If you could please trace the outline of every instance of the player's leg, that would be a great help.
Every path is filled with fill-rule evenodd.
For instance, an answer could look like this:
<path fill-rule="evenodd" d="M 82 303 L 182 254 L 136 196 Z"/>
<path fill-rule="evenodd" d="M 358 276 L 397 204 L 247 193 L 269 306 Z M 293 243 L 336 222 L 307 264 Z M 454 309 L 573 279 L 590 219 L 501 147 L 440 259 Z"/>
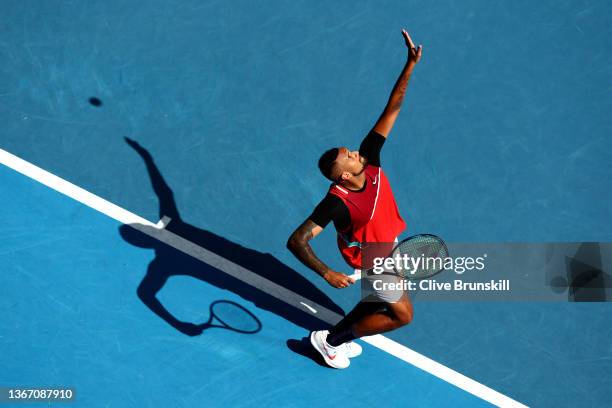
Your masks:
<path fill-rule="evenodd" d="M 328 365 L 337 368 L 345 368 L 349 366 L 349 358 L 359 355 L 361 351 L 352 340 L 356 338 L 378 334 L 396 329 L 411 322 L 413 314 L 413 307 L 408 297 L 405 293 L 398 301 L 390 303 L 362 301 L 342 320 L 329 332 L 325 330 L 312 332 L 310 338 L 312 346 L 321 354 Z"/>
<path fill-rule="evenodd" d="M 349 342 L 359 337 L 381 333 L 395 329 L 410 323 L 413 313 L 413 308 L 406 291 L 402 289 L 401 280 L 398 276 L 391 274 L 378 275 L 366 272 L 366 281 L 371 284 L 370 295 L 364 299 L 343 319 L 330 330 L 326 340 L 329 345 L 336 347 Z M 356 350 L 353 356 L 360 354 L 360 350 Z M 351 350 L 346 350 L 351 354 Z"/>
<path fill-rule="evenodd" d="M 311 333 L 310 338 L 311 343 L 315 349 L 320 353 L 327 364 L 335 368 L 346 368 L 350 364 L 349 359 L 360 355 L 362 351 L 360 346 L 351 341 L 356 338 L 352 330 L 352 326 L 358 321 L 371 314 L 381 310 L 385 305 L 379 302 L 375 302 L 376 298 L 373 296 L 360 302 L 348 314 L 329 331 L 325 330 L 315 331 Z"/>
<path fill-rule="evenodd" d="M 413 316 L 413 308 L 403 281 L 393 270 L 388 270 L 387 273 L 378 274 L 371 271 L 367 271 L 364 281 L 369 284 L 369 289 L 378 305 L 382 304 L 386 306 L 383 310 L 379 310 L 363 317 L 353 324 L 352 329 L 353 334 L 357 337 L 373 335 L 382 333 L 399 328 L 410 323 Z"/>
<path fill-rule="evenodd" d="M 352 326 L 357 322 L 369 315 L 382 311 L 386 308 L 386 304 L 377 301 L 373 295 L 360 302 L 339 322 L 329 330 L 329 334 L 327 338 L 328 343 L 333 346 L 338 346 L 356 338 L 352 330 Z"/>
<path fill-rule="evenodd" d="M 355 337 L 369 336 L 382 333 L 393 330 L 408 324 L 412 321 L 413 315 L 413 307 L 406 292 L 398 301 L 385 304 L 387 309 L 367 315 L 363 317 L 352 325 L 351 329 Z"/>

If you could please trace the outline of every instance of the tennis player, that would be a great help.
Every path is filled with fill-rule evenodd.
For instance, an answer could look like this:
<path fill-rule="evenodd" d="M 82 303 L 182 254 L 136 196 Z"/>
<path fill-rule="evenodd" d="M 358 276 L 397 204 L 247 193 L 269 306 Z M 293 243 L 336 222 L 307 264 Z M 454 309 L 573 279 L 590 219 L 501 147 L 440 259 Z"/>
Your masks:
<path fill-rule="evenodd" d="M 399 213 L 389 182 L 381 168 L 380 151 L 398 116 L 406 91 L 409 79 L 422 54 L 422 46 L 415 47 L 407 31 L 401 30 L 408 52 L 407 60 L 399 77 L 394 86 L 386 106 L 375 125 L 361 143 L 359 151 L 352 151 L 345 147 L 333 148 L 327 151 L 320 157 L 318 165 L 323 175 L 333 182 L 327 194 L 304 223 L 295 230 L 288 240 L 287 247 L 301 262 L 325 279 L 334 288 L 345 288 L 354 283 L 353 279 L 345 274 L 331 269 L 315 255 L 309 243 L 316 236 L 332 221 L 337 232 L 337 240 L 340 252 L 349 266 L 357 270 L 362 267 L 362 243 L 392 243 L 405 228 L 405 223 Z M 361 347 L 352 341 L 356 338 L 382 333 L 407 325 L 412 320 L 413 309 L 406 292 L 402 291 L 400 297 L 394 292 L 374 289 L 377 302 L 365 299 L 358 303 L 353 310 L 331 329 L 311 332 L 310 339 L 312 345 L 322 356 L 328 365 L 335 368 L 347 368 L 351 358 L 361 354 Z"/>

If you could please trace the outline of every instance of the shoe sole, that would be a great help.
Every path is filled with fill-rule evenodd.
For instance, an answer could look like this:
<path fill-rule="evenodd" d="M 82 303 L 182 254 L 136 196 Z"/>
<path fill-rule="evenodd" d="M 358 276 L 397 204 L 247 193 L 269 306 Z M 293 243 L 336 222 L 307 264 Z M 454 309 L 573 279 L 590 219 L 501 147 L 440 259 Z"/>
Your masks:
<path fill-rule="evenodd" d="M 325 352 L 325 351 L 320 349 L 317 342 L 315 338 L 315 332 L 311 332 L 310 337 L 310 342 L 313 347 L 323 358 L 327 365 L 333 368 L 339 369 L 343 369 L 349 367 L 347 366 L 345 367 L 336 365 L 334 360 L 330 359 Z"/>

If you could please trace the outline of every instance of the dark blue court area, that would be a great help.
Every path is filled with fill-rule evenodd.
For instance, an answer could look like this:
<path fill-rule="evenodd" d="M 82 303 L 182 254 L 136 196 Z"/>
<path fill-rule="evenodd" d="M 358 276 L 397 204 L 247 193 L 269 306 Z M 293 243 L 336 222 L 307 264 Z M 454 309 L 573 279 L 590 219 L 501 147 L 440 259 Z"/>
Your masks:
<path fill-rule="evenodd" d="M 288 236 L 311 212 L 330 186 L 315 165 L 322 152 L 335 145 L 357 148 L 380 114 L 407 55 L 399 29 L 406 27 L 424 53 L 415 69 L 400 116 L 383 149 L 382 163 L 409 229 L 403 234 L 433 233 L 450 242 L 612 242 L 612 88 L 612 3 L 604 1 L 389 1 L 385 2 L 109 1 L 3 1 L 0 25 L 0 149 L 4 150 L 0 181 L 3 218 L 0 228 L 0 387 L 75 387 L 76 401 L 44 403 L 50 406 L 109 407 L 489 407 L 491 402 L 362 340 L 364 351 L 345 371 L 325 367 L 304 339 L 311 330 L 329 327 L 329 316 L 341 316 L 359 302 L 359 285 L 338 291 L 298 262 L 285 247 Z M 612 399 L 612 308 L 603 297 L 597 302 L 561 301 L 414 302 L 414 322 L 385 336 L 527 407 L 606 407 Z M 317 254 L 334 269 L 352 274 L 339 255 L 332 226 L 311 242 Z M 87 192 L 108 201 L 109 212 L 139 216 L 150 224 L 122 222 L 93 206 Z M 37 179 L 14 170 L 15 156 L 49 172 Z M 83 189 L 59 192 L 44 183 L 59 183 L 52 174 Z M 238 331 L 208 325 L 212 312 Z M 328 315 L 299 307 L 301 298 L 323 307 Z M 603 270 L 612 264 L 604 255 Z"/>

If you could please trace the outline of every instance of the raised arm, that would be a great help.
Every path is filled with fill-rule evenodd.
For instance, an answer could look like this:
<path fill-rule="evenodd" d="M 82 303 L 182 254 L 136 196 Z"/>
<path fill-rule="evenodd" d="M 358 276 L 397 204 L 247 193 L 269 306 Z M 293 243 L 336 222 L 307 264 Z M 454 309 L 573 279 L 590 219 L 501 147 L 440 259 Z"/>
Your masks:
<path fill-rule="evenodd" d="M 338 288 L 344 288 L 355 282 L 351 278 L 344 274 L 334 271 L 321 261 L 315 254 L 309 243 L 309 241 L 321 232 L 323 228 L 312 221 L 312 220 L 308 219 L 296 229 L 289 238 L 287 244 L 287 248 L 306 266 L 314 271 L 322 277 L 332 286 Z"/>
<path fill-rule="evenodd" d="M 406 91 L 410 77 L 415 66 L 421 58 L 422 50 L 422 46 L 415 47 L 406 29 L 401 31 L 408 49 L 408 57 L 401 73 L 394 86 L 388 101 L 381 115 L 375 125 L 373 130 L 385 137 L 387 137 L 391 130 L 399 113 Z"/>

